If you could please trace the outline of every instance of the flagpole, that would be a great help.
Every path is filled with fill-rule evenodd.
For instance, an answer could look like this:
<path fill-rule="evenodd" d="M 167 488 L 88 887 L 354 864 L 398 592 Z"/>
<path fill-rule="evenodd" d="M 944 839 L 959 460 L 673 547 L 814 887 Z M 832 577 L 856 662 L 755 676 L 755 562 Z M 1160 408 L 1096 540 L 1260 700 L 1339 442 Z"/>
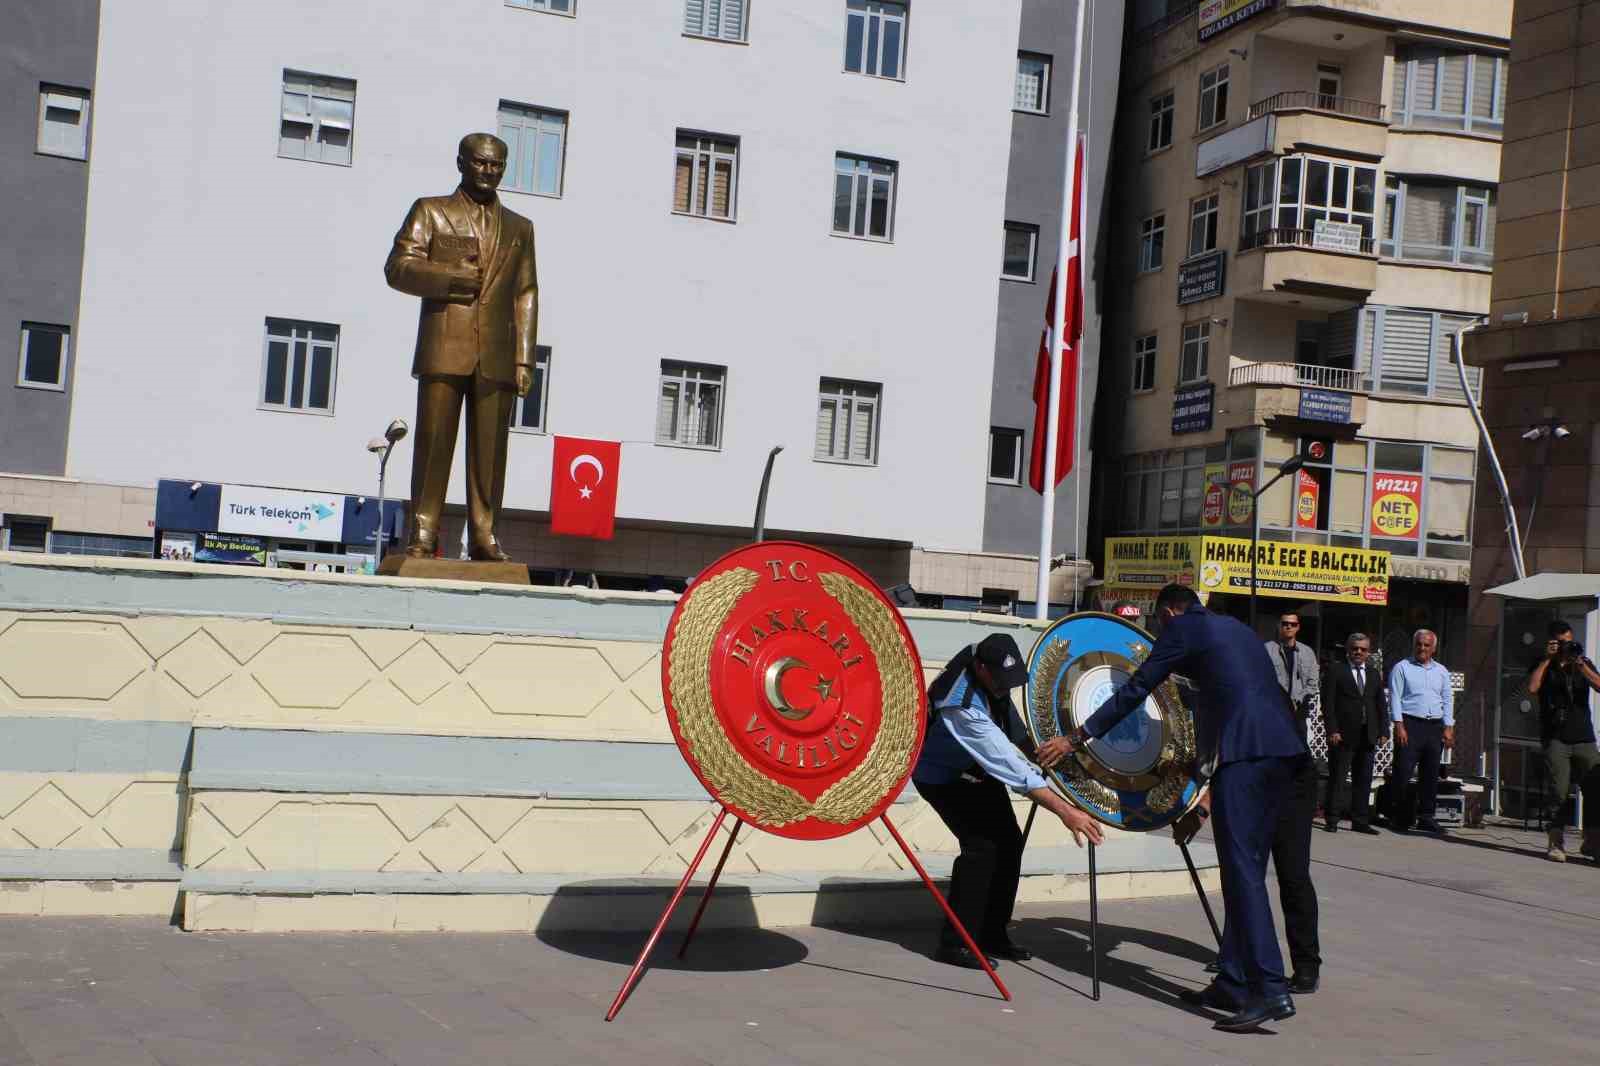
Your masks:
<path fill-rule="evenodd" d="M 1043 457 L 1043 484 L 1035 617 L 1042 620 L 1048 617 L 1050 568 L 1055 506 L 1056 460 L 1060 431 L 1060 391 L 1062 367 L 1062 345 L 1068 313 L 1067 296 L 1072 219 L 1077 210 L 1073 196 L 1077 151 L 1080 95 L 1086 8 L 1090 0 L 1072 0 L 1075 11 L 1075 41 L 1073 55 L 1068 125 L 1064 148 L 1064 175 L 1060 234 L 1058 244 L 1053 320 L 1050 324 L 1049 380 L 1046 440 Z M 1080 229 L 1080 240 L 1086 235 Z"/>

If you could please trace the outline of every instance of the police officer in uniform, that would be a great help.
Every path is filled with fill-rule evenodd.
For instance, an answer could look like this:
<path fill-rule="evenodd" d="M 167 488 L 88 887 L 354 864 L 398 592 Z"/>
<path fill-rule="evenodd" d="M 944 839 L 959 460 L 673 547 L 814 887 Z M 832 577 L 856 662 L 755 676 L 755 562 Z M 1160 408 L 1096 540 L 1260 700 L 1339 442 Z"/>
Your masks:
<path fill-rule="evenodd" d="M 1027 669 L 1016 643 L 1009 635 L 995 634 L 965 648 L 950 661 L 929 689 L 930 721 L 921 755 L 912 775 L 914 786 L 957 838 L 961 851 L 954 865 L 948 903 L 989 959 L 1021 961 L 1031 958 L 1030 952 L 1012 943 L 1007 932 L 1019 884 L 1023 840 L 1007 790 L 1025 795 L 1061 819 L 1081 847 L 1084 838 L 1099 844 L 1103 835 L 1097 822 L 1051 790 L 1040 772 L 1025 759 L 1010 738 L 1026 736 L 1009 692 L 1027 681 Z M 946 921 L 934 958 L 953 965 L 976 969 L 982 966 Z"/>

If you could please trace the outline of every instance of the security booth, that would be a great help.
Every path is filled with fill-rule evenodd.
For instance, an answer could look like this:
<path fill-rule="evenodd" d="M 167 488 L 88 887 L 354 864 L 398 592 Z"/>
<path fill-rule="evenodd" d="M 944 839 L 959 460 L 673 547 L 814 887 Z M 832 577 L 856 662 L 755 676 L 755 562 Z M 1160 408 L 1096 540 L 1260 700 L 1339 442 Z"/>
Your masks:
<path fill-rule="evenodd" d="M 1593 659 L 1593 650 L 1600 639 L 1600 574 L 1546 572 L 1485 590 L 1499 602 L 1499 638 L 1497 644 L 1493 753 L 1493 780 L 1497 812 L 1537 824 L 1549 785 L 1541 750 L 1538 696 L 1528 693 L 1528 674 L 1543 650 L 1550 622 L 1560 620 L 1567 623 Z M 1581 821 L 1581 797 L 1576 816 Z M 1596 700 L 1591 699 L 1591 716 Z"/>
<path fill-rule="evenodd" d="M 154 552 L 156 558 L 203 563 L 374 573 L 380 528 L 387 551 L 403 545 L 406 502 L 307 490 L 162 478 L 157 487 Z"/>

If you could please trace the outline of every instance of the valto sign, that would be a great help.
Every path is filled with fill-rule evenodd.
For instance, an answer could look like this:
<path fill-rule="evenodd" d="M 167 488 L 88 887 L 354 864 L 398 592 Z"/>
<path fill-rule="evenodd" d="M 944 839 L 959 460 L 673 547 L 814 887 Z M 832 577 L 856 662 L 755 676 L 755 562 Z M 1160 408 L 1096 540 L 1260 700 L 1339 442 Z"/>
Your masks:
<path fill-rule="evenodd" d="M 1374 472 L 1371 496 L 1371 535 L 1397 539 L 1415 539 L 1419 536 L 1421 508 L 1421 477 L 1415 474 L 1382 472 Z"/>

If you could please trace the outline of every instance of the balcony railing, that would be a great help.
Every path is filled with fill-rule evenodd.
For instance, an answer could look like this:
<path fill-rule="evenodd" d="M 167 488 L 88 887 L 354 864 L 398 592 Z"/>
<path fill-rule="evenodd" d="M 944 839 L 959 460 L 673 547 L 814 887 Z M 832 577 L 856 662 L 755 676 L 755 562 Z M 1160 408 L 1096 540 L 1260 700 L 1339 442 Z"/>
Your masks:
<path fill-rule="evenodd" d="M 1322 251 L 1345 252 L 1353 249 L 1336 246 L 1331 243 L 1317 244 L 1315 228 L 1280 227 L 1263 229 L 1241 235 L 1240 251 L 1247 251 L 1258 248 L 1303 248 Z M 1370 255 L 1374 253 L 1374 240 L 1369 237 L 1360 237 L 1356 243 L 1361 254 Z"/>
<path fill-rule="evenodd" d="M 1308 387 L 1351 392 L 1367 392 L 1368 384 L 1359 371 L 1345 368 L 1282 362 L 1256 362 L 1236 364 L 1229 371 L 1229 386 L 1255 385 Z"/>
<path fill-rule="evenodd" d="M 1252 120 L 1267 114 L 1287 110 L 1305 109 L 1370 120 L 1384 121 L 1387 107 L 1378 103 L 1311 91 L 1283 91 L 1251 105 L 1246 120 Z"/>

